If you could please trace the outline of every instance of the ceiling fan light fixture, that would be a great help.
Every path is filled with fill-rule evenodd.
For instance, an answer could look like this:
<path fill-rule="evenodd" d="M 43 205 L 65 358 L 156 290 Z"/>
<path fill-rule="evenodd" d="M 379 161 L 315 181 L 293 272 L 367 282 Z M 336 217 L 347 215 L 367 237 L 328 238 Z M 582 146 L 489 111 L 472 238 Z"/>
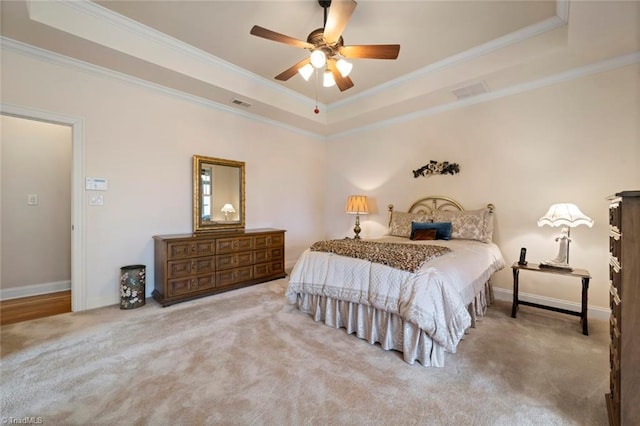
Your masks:
<path fill-rule="evenodd" d="M 336 83 L 332 73 L 328 70 L 324 72 L 323 83 L 323 87 L 331 87 L 335 85 Z"/>
<path fill-rule="evenodd" d="M 336 66 L 342 77 L 344 78 L 348 76 L 352 70 L 353 66 L 353 64 L 341 58 L 337 61 Z"/>
<path fill-rule="evenodd" d="M 326 55 L 323 50 L 317 49 L 311 53 L 310 58 L 311 63 L 314 68 L 318 69 L 323 67 L 326 63 Z"/>
<path fill-rule="evenodd" d="M 302 67 L 298 69 L 299 74 L 306 80 L 304 81 L 309 81 L 310 78 L 314 71 L 314 67 L 310 64 L 307 64 Z"/>

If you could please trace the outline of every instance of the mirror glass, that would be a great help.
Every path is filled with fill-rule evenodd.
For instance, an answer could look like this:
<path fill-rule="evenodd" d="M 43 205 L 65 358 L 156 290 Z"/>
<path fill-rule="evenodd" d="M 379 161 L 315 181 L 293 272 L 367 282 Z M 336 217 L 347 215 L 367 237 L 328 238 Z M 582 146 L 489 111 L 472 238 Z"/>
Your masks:
<path fill-rule="evenodd" d="M 213 231 L 223 229 L 236 229 L 245 228 L 245 163 L 237 161 L 194 155 L 193 160 L 193 232 Z"/>

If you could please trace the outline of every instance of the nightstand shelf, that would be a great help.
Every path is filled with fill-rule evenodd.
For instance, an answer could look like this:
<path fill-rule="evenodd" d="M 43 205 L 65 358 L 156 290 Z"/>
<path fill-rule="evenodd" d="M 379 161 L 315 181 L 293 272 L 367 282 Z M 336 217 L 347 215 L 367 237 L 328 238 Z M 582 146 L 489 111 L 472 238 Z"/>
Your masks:
<path fill-rule="evenodd" d="M 570 270 L 542 267 L 538 264 L 534 263 L 530 263 L 523 265 L 516 262 L 512 265 L 513 275 L 513 300 L 511 317 L 515 318 L 520 305 L 524 305 L 580 317 L 582 325 L 582 330 L 584 335 L 588 335 L 588 326 L 587 309 L 589 283 L 591 276 L 587 270 L 574 268 Z M 519 299 L 519 272 L 522 270 L 536 272 L 549 273 L 553 274 L 579 278 L 581 278 L 582 286 L 581 311 L 574 311 L 536 303 L 525 301 Z"/>

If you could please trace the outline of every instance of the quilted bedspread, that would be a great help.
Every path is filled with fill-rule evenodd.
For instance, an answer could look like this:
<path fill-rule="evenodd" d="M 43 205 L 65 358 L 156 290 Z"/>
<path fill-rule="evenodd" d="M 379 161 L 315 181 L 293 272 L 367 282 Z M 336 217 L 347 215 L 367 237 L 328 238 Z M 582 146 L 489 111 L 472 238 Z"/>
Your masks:
<path fill-rule="evenodd" d="M 465 331 L 471 325 L 471 319 L 467 306 L 494 272 L 504 267 L 504 261 L 497 245 L 464 240 L 438 241 L 411 241 L 405 238 L 387 237 L 378 241 L 405 242 L 410 244 L 444 245 L 452 250 L 425 263 L 414 273 L 366 260 L 342 256 L 332 253 L 307 250 L 302 254 L 292 271 L 286 293 L 287 300 L 294 305 L 299 294 L 312 294 L 375 307 L 397 315 L 421 328 L 436 342 L 450 352 L 454 352 Z"/>

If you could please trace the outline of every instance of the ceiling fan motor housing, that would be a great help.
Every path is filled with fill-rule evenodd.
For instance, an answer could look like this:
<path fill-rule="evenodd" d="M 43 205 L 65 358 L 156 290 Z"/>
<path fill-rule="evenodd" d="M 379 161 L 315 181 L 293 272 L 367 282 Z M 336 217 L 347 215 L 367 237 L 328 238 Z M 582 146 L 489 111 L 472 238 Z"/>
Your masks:
<path fill-rule="evenodd" d="M 344 44 L 342 36 L 338 39 L 338 41 L 332 45 L 327 44 L 323 37 L 324 28 L 320 28 L 313 31 L 309 34 L 307 38 L 307 42 L 313 44 L 315 47 L 315 49 L 322 49 L 328 57 L 334 56 L 338 51 Z"/>

